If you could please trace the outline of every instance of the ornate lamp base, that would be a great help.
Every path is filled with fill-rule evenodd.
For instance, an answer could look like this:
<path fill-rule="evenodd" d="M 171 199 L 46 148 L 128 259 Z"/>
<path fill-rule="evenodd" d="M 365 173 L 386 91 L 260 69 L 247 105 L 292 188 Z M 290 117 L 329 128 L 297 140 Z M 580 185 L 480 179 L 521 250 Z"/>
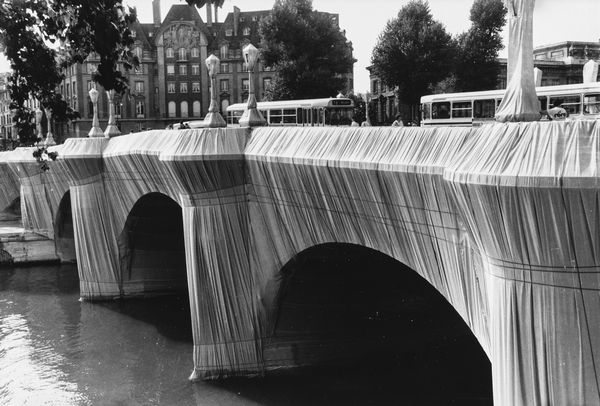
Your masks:
<path fill-rule="evenodd" d="M 121 133 L 117 126 L 113 124 L 107 126 L 103 134 L 103 136 L 108 137 L 108 138 L 116 136 L 121 135 Z"/>
<path fill-rule="evenodd" d="M 219 112 L 208 112 L 208 113 L 204 119 L 203 122 L 205 128 L 213 128 L 226 127 L 227 124 Z"/>
<path fill-rule="evenodd" d="M 101 128 L 97 126 L 93 126 L 90 130 L 88 134 L 89 137 L 104 137 L 104 133 Z"/>
<path fill-rule="evenodd" d="M 251 108 L 244 111 L 244 112 L 240 118 L 239 122 L 240 126 L 245 127 L 249 127 L 264 126 L 268 124 L 258 109 L 254 108 Z"/>

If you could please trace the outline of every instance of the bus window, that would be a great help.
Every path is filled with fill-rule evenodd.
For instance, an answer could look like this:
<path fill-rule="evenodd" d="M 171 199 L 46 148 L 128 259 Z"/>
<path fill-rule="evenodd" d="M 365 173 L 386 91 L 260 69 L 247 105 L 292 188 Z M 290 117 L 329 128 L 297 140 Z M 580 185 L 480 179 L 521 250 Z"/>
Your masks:
<path fill-rule="evenodd" d="M 548 101 L 546 96 L 539 96 L 538 98 L 540 106 L 540 111 L 544 111 L 547 110 L 548 106 Z"/>
<path fill-rule="evenodd" d="M 296 110 L 294 109 L 284 109 L 283 112 L 283 123 L 286 124 L 295 124 L 297 123 L 296 116 Z"/>
<path fill-rule="evenodd" d="M 502 99 L 496 99 L 496 111 L 502 102 Z"/>
<path fill-rule="evenodd" d="M 431 119 L 431 104 L 429 103 L 424 103 L 422 106 L 422 119 L 425 120 Z"/>
<path fill-rule="evenodd" d="M 282 122 L 283 117 L 282 116 L 282 110 L 280 109 L 274 109 L 269 111 L 270 113 L 270 118 L 269 123 L 272 124 L 281 124 Z"/>
<path fill-rule="evenodd" d="M 453 102 L 452 105 L 452 117 L 455 118 L 471 118 L 472 116 L 472 105 L 470 101 L 466 102 L 463 101 L 459 102 Z"/>
<path fill-rule="evenodd" d="M 298 124 L 302 124 L 304 123 L 303 114 L 302 115 L 303 111 L 301 108 L 297 108 L 296 114 L 297 118 L 297 122 Z"/>
<path fill-rule="evenodd" d="M 580 114 L 581 110 L 581 99 L 580 95 L 571 95 L 567 96 L 550 96 L 549 104 L 553 107 L 559 104 L 563 108 L 571 115 L 574 114 Z"/>
<path fill-rule="evenodd" d="M 473 107 L 473 118 L 494 118 L 495 114 L 495 99 L 488 99 L 486 100 L 475 100 Z"/>
<path fill-rule="evenodd" d="M 450 118 L 450 102 L 435 102 L 437 103 L 432 103 L 432 118 L 435 119 L 445 119 Z"/>
<path fill-rule="evenodd" d="M 584 95 L 584 103 L 583 101 L 584 107 L 584 114 L 600 114 L 600 93 L 598 94 L 588 94 Z"/>

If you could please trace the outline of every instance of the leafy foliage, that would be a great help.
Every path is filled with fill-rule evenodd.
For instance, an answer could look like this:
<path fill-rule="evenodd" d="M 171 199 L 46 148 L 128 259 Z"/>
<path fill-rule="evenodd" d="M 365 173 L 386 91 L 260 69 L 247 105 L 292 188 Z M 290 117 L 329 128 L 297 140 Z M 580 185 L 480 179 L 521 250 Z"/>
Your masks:
<path fill-rule="evenodd" d="M 50 160 L 55 161 L 59 154 L 55 151 L 49 152 L 46 146 L 38 145 L 36 150 L 33 151 L 33 156 L 40 165 L 40 169 L 44 172 L 50 170 L 48 163 Z"/>
<path fill-rule="evenodd" d="M 265 96 L 270 100 L 300 99 L 335 96 L 344 86 L 344 74 L 350 72 L 355 61 L 352 55 L 352 46 L 330 15 L 313 10 L 311 0 L 277 0 L 270 16 L 261 21 L 260 28 L 262 56 L 264 64 L 275 69 L 276 73 Z"/>
<path fill-rule="evenodd" d="M 456 84 L 455 91 L 466 91 L 489 90 L 496 87 L 500 69 L 500 65 L 498 61 L 498 52 L 503 48 L 502 39 L 500 33 L 506 22 L 506 15 L 507 11 L 502 0 L 475 0 L 470 12 L 471 27 L 468 31 L 458 36 L 457 40 L 458 46 L 458 55 L 455 68 Z"/>
<path fill-rule="evenodd" d="M 126 70 L 138 63 L 130 48 L 133 43 L 130 26 L 135 20 L 135 12 L 131 9 L 126 9 L 119 0 L 97 0 L 93 1 L 71 0 L 0 0 L 0 40 L 4 51 L 11 64 L 12 74 L 9 78 L 9 90 L 12 101 L 11 108 L 16 110 L 16 123 L 21 141 L 26 143 L 31 141 L 29 129 L 32 124 L 24 119 L 32 114 L 23 104 L 30 96 L 36 98 L 45 107 L 49 107 L 56 112 L 56 119 L 67 119 L 75 114 L 56 92 L 56 88 L 64 78 L 63 70 L 77 62 L 83 62 L 91 52 L 96 52 L 100 58 L 100 64 L 93 78 L 107 90 L 114 89 L 118 92 L 123 92 L 127 87 L 127 80 L 117 68 L 117 63 L 122 62 Z"/>
<path fill-rule="evenodd" d="M 418 104 L 420 97 L 425 94 L 429 86 L 438 82 L 448 74 L 448 67 L 452 65 L 455 46 L 450 35 L 446 31 L 442 24 L 433 19 L 428 4 L 421 0 L 413 0 L 401 9 L 396 18 L 389 21 L 380 36 L 372 54 L 372 64 L 375 71 L 386 84 L 397 88 L 399 98 L 403 103 L 412 104 Z"/>

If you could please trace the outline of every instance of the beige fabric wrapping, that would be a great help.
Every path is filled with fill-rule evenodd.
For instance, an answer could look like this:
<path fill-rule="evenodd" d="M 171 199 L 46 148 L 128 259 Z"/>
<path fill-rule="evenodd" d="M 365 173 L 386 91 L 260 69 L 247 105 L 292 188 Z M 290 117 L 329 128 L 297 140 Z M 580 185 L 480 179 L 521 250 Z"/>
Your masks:
<path fill-rule="evenodd" d="M 181 206 L 194 341 L 194 378 L 258 374 L 287 360 L 267 357 L 277 311 L 276 298 L 281 287 L 280 269 L 295 255 L 320 243 L 337 242 L 363 245 L 391 256 L 419 273 L 444 295 L 470 327 L 492 362 L 495 405 L 599 404 L 600 396 L 597 365 L 600 354 L 600 294 L 600 197 L 600 122 L 594 121 L 495 124 L 476 128 L 275 128 L 168 131 L 154 131 L 102 140 L 68 140 L 42 184 L 29 157 L 19 151 L 3 158 L 21 180 L 28 217 L 42 225 L 51 223 L 65 189 L 70 186 L 82 295 L 91 299 L 131 293 L 117 244 L 134 204 L 150 193 L 162 193 Z"/>
<path fill-rule="evenodd" d="M 536 94 L 534 74 L 533 47 L 533 12 L 536 0 L 504 0 L 508 10 L 509 31 L 507 73 L 507 89 L 496 114 L 496 121 L 502 122 L 527 121 L 535 121 L 540 119 L 540 105 Z"/>

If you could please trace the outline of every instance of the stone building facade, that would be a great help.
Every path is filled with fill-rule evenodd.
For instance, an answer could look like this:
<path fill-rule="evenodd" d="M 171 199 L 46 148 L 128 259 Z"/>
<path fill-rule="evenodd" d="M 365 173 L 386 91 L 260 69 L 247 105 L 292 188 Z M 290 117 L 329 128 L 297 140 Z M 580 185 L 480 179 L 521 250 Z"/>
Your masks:
<path fill-rule="evenodd" d="M 119 126 L 122 133 L 147 129 L 165 128 L 169 124 L 181 121 L 201 119 L 206 115 L 210 102 L 210 85 L 205 60 L 212 52 L 221 59 L 220 71 L 217 76 L 217 93 L 222 112 L 230 104 L 246 101 L 249 90 L 249 78 L 242 55 L 242 48 L 250 42 L 258 47 L 260 43 L 258 28 L 260 20 L 270 14 L 271 10 L 245 12 L 235 6 L 222 22 L 218 22 L 218 10 L 210 5 L 205 6 L 206 20 L 202 19 L 197 8 L 186 4 L 173 5 L 162 19 L 159 0 L 152 0 L 153 23 L 136 22 L 132 28 L 135 41 L 133 50 L 141 62 L 137 69 L 128 73 L 130 88 L 126 95 L 116 96 L 115 107 Z M 91 54 L 84 63 L 72 66 L 66 73 L 66 77 L 59 90 L 74 109 L 80 113 L 81 118 L 72 123 L 59 126 L 55 131 L 59 142 L 67 136 L 85 136 L 91 129 L 92 107 L 88 92 L 94 84 L 92 75 L 100 61 L 97 55 Z M 260 63 L 254 76 L 256 97 L 260 102 L 275 73 Z M 98 108 L 101 128 L 105 128 L 108 118 L 108 105 L 106 93 L 99 88 Z M 352 71 L 348 75 L 348 91 L 353 88 Z M 338 14 L 327 13 L 332 19 L 339 26 Z"/>
<path fill-rule="evenodd" d="M 534 65 L 542 71 L 541 86 L 547 86 L 582 83 L 583 79 L 583 66 L 589 59 L 600 62 L 600 42 L 587 42 L 566 41 L 558 43 L 536 47 L 534 51 Z M 371 67 L 368 67 L 370 78 L 370 91 L 373 102 L 371 107 L 376 110 L 377 124 L 388 124 L 392 122 L 399 109 L 405 121 L 413 117 L 418 117 L 418 111 L 408 106 L 397 104 L 394 89 L 384 84 Z M 501 69 L 497 89 L 505 89 L 507 82 L 507 60 L 500 57 Z"/>

